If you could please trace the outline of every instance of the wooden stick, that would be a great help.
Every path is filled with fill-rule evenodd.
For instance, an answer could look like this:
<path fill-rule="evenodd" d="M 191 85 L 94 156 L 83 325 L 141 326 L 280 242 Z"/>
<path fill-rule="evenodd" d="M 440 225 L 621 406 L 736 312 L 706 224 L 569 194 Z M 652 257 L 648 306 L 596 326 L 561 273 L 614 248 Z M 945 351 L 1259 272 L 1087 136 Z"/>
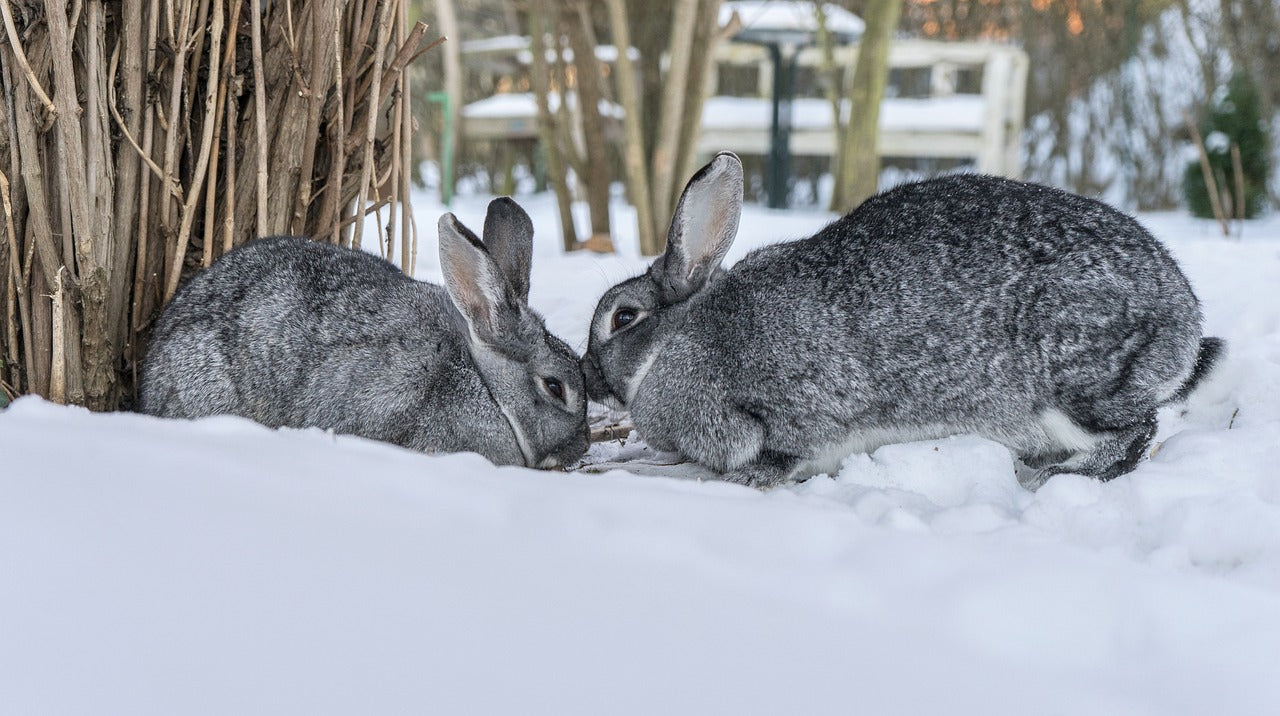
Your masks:
<path fill-rule="evenodd" d="M 351 226 L 364 216 L 375 213 L 390 201 L 386 198 L 381 198 L 371 203 L 369 207 L 362 212 L 356 211 L 350 216 L 343 218 L 339 223 L 339 229 L 345 229 Z M 359 246 L 354 246 L 354 248 L 359 248 Z"/>
<path fill-rule="evenodd" d="M 46 180 L 43 157 L 44 153 L 40 138 L 41 129 L 35 125 L 32 113 L 15 111 L 12 116 L 14 123 L 13 131 L 18 157 L 16 169 L 20 174 L 24 186 L 41 188 L 27 193 L 28 214 L 26 223 L 29 249 L 34 249 L 39 257 L 40 271 L 45 286 L 53 286 L 54 274 L 60 263 L 59 251 L 54 240 L 54 231 L 49 198 L 45 190 Z M 15 93 L 19 86 L 14 79 L 8 76 L 6 65 L 5 89 L 12 101 L 23 102 L 29 95 Z M 24 283 L 29 284 L 29 271 L 24 271 Z"/>
<path fill-rule="evenodd" d="M 350 39 L 350 54 L 346 63 L 353 82 L 360 74 L 362 68 L 360 60 L 364 55 L 364 51 L 367 47 L 367 40 L 373 28 L 376 17 L 375 11 L 380 0 L 358 0 L 352 3 L 356 15 L 351 26 L 359 28 Z M 347 100 L 354 102 L 356 97 L 356 93 L 351 93 Z M 352 107 L 347 117 L 354 118 Z"/>
<path fill-rule="evenodd" d="M 223 112 L 227 83 L 225 76 L 219 80 L 218 98 L 215 109 L 213 145 L 214 149 L 210 158 L 205 185 L 204 207 L 206 216 L 202 238 L 201 268 L 207 268 L 212 264 L 214 251 L 213 249 L 216 226 L 213 216 L 216 206 L 217 179 L 220 171 L 220 158 L 223 152 L 219 149 L 225 112 Z M 229 148 L 232 153 L 235 148 Z M 228 44 L 233 45 L 234 41 Z"/>
<path fill-rule="evenodd" d="M 355 230 L 352 240 L 353 248 L 360 248 L 365 214 L 362 210 L 367 199 L 374 161 L 373 151 L 379 112 L 379 107 L 371 104 L 367 109 L 363 156 L 361 166 L 361 179 L 358 187 Z M 382 75 L 381 69 L 388 41 L 390 12 L 392 0 L 385 0 L 379 13 L 377 35 L 373 59 L 373 83 L 370 95 L 377 98 L 380 94 Z"/>
<path fill-rule="evenodd" d="M 9 350 L 9 355 L 5 357 L 10 365 L 18 365 L 18 334 L 15 313 L 25 313 L 19 303 L 18 295 L 25 292 L 25 287 L 19 285 L 19 271 L 20 257 L 14 225 L 13 209 L 10 198 L 10 183 L 4 172 L 0 170 L 0 205 L 3 209 L 5 221 L 5 241 L 8 249 L 10 281 L 9 289 L 6 293 L 6 345 Z M 30 337 L 28 331 L 23 331 L 29 345 Z"/>
<path fill-rule="evenodd" d="M 377 103 L 379 107 L 386 101 L 395 85 L 395 79 L 403 75 L 403 71 L 408 64 L 427 50 L 443 42 L 445 38 L 438 38 L 426 48 L 417 49 L 428 27 L 425 23 L 418 22 L 406 39 L 398 40 L 399 48 L 383 73 L 382 82 L 382 90 Z M 400 6 L 405 7 L 403 0 L 401 0 Z M 402 94 L 403 98 L 408 94 Z"/>
<path fill-rule="evenodd" d="M 403 69 L 403 65 L 394 72 L 390 69 L 382 74 L 385 84 L 384 89 L 380 91 L 380 99 L 376 106 L 380 106 L 386 101 L 394 84 L 395 74 Z M 420 57 L 426 52 L 445 42 L 448 38 L 440 37 L 430 43 L 426 46 L 410 54 L 405 53 L 407 57 L 406 65 Z M 368 98 L 369 94 L 369 88 L 372 81 L 370 77 L 365 77 L 357 88 L 352 92 L 352 96 Z M 354 151 L 360 143 L 360 135 L 351 135 L 346 151 Z M 411 38 L 405 46 L 410 48 L 414 40 Z"/>
<path fill-rule="evenodd" d="M 64 263 L 71 272 L 71 281 L 76 283 L 75 259 L 79 258 L 85 268 L 92 265 L 97 232 L 91 217 L 87 183 L 87 166 L 80 116 L 80 109 L 69 37 L 65 0 L 52 0 L 47 6 L 47 27 L 55 86 L 54 101 L 60 112 L 55 122 L 60 152 L 58 168 L 62 217 L 61 231 L 64 238 Z"/>
<path fill-rule="evenodd" d="M 206 185 L 204 251 L 202 266 L 207 268 L 213 261 L 214 234 L 218 228 L 212 216 L 216 214 L 217 180 L 223 153 L 220 149 L 223 129 L 233 114 L 225 110 L 234 72 L 234 60 L 236 52 L 236 31 L 244 1 L 233 0 L 233 8 L 227 31 L 228 38 L 221 61 L 222 69 L 219 84 L 213 148 Z M 228 172 L 226 176 L 227 181 L 224 185 L 228 203 L 223 223 L 225 233 L 223 238 L 224 254 L 228 249 L 224 245 L 229 243 L 234 227 L 234 172 Z M 228 140 L 225 146 L 229 162 L 234 162 L 235 147 L 229 136 L 234 132 L 234 127 L 228 127 Z"/>
<path fill-rule="evenodd" d="M 1246 213 L 1246 206 L 1245 185 L 1240 147 L 1238 143 L 1232 142 L 1230 147 L 1233 171 L 1236 198 L 1235 217 L 1237 221 L 1241 222 L 1241 231 L 1243 228 L 1243 223 Z"/>
<path fill-rule="evenodd" d="M 330 242 L 335 245 L 341 244 L 340 214 L 342 203 L 342 181 L 345 170 L 346 157 L 345 152 L 346 136 L 345 121 L 346 114 L 344 97 L 345 93 L 342 58 L 343 52 L 341 29 L 341 9 L 335 5 L 335 20 L 333 38 L 335 53 L 335 69 L 334 84 L 338 96 L 334 131 L 330 137 L 331 151 L 335 152 L 331 160 L 329 173 L 319 215 L 322 221 L 328 221 L 330 227 L 327 232 Z"/>
<path fill-rule="evenodd" d="M 311 69 L 311 86 L 303 89 L 307 96 L 307 117 L 303 142 L 303 153 L 298 171 L 298 184 L 297 199 L 291 212 L 290 233 L 301 234 L 309 231 L 308 222 L 315 189 L 314 184 L 315 162 L 320 149 L 318 143 L 328 91 L 333 81 L 326 76 L 325 57 L 331 24 L 341 22 L 336 11 L 332 17 L 324 17 L 321 8 L 326 9 L 330 6 L 321 2 L 312 12 L 310 27 Z M 333 52 L 341 54 L 341 45 L 331 48 Z"/>
<path fill-rule="evenodd" d="M 592 429 L 589 435 L 589 441 L 593 443 L 613 441 L 625 441 L 635 428 L 634 424 L 630 422 L 622 422 Z"/>
<path fill-rule="evenodd" d="M 224 254 L 234 249 L 236 205 L 237 153 L 237 101 L 226 101 L 227 152 L 226 171 L 224 183 L 226 203 L 223 229 L 222 252 Z M 235 88 L 238 97 L 240 90 L 239 84 L 232 80 L 231 84 Z M 228 66 L 228 71 L 232 73 L 234 64 Z M 235 56 L 233 52 L 231 62 L 234 63 Z M 233 47 L 237 43 L 233 41 L 229 44 Z"/>
<path fill-rule="evenodd" d="M 1222 206 L 1217 182 L 1212 170 L 1207 150 L 1198 129 L 1189 112 L 1184 114 L 1184 120 L 1191 134 L 1199 155 L 1199 161 L 1203 177 L 1210 200 L 1212 212 L 1219 223 L 1224 236 L 1229 235 L 1230 231 Z"/>
<path fill-rule="evenodd" d="M 400 151 L 402 169 L 399 190 L 401 206 L 401 257 L 402 271 L 411 276 L 415 273 L 417 232 L 410 200 L 410 176 L 412 172 L 412 128 L 413 122 L 410 98 L 410 84 L 406 72 L 401 71 L 398 77 L 400 84 L 400 102 L 403 106 L 401 117 L 402 122 Z M 408 25 L 407 3 L 402 0 L 400 7 L 400 20 L 402 28 Z M 417 23 L 414 28 L 415 33 L 420 29 L 425 32 L 427 26 L 423 23 Z M 392 63 L 394 67 L 399 59 L 398 54 Z M 401 47 L 407 47 L 410 41 L 406 40 Z"/>
<path fill-rule="evenodd" d="M 398 213 L 394 206 L 399 193 L 400 181 L 403 168 L 402 163 L 402 155 L 399 149 L 402 138 L 402 132 L 403 126 L 402 117 L 404 106 L 403 102 L 395 101 L 391 110 L 391 126 L 390 157 L 387 181 L 389 185 L 388 199 L 392 205 L 390 210 L 387 224 L 383 225 L 386 233 L 387 257 L 390 261 L 400 228 L 398 224 Z M 401 262 L 402 273 L 405 269 L 403 264 L 404 256 L 402 251 Z M 381 226 L 381 216 L 379 222 Z"/>
<path fill-rule="evenodd" d="M 150 306 L 145 294 L 148 278 L 153 274 L 149 259 L 149 245 L 152 220 L 150 215 L 151 183 L 144 178 L 139 187 L 138 237 L 136 250 L 135 269 L 131 316 L 133 334 L 137 335 L 143 328 L 144 311 Z M 156 50 L 158 38 L 160 10 L 152 4 L 148 24 L 146 45 L 146 72 L 149 77 L 155 70 Z M 159 103 L 145 102 L 142 141 L 140 156 L 149 161 L 154 141 L 156 115 Z M 161 172 L 162 186 L 164 180 Z"/>
<path fill-rule="evenodd" d="M 75 0 L 72 7 L 71 18 L 69 25 L 70 29 L 69 39 L 72 46 L 74 46 L 75 36 L 83 6 L 83 0 Z"/>
<path fill-rule="evenodd" d="M 146 92 L 144 85 L 144 7 L 151 4 L 142 0 L 123 0 L 116 18 L 119 28 L 105 83 L 107 126 L 119 125 L 128 134 L 134 153 L 119 147 L 112 151 L 115 174 L 113 178 L 114 212 L 105 222 L 110 229 L 114 246 L 109 289 L 109 319 L 113 334 L 112 341 L 130 369 L 136 369 L 143 347 L 132 327 L 130 305 L 136 257 L 134 247 L 137 237 L 136 226 L 142 186 L 150 184 L 148 169 L 136 145 L 136 138 L 142 130 Z M 127 122 L 120 124 L 117 106 L 120 101 L 131 112 Z M 117 81 L 121 98 L 117 100 Z"/>
<path fill-rule="evenodd" d="M 255 232 L 259 235 L 270 233 L 271 228 L 267 226 L 267 192 L 268 194 L 266 111 L 264 65 L 263 61 L 261 20 L 262 4 L 261 0 L 250 0 L 252 61 L 254 74 L 254 91 L 255 111 L 257 184 L 256 223 Z"/>
<path fill-rule="evenodd" d="M 66 404 L 66 370 L 66 336 L 64 276 L 67 270 L 65 266 L 59 268 L 56 274 L 52 294 L 52 350 L 49 397 L 52 402 Z"/>
<path fill-rule="evenodd" d="M 41 377 L 45 367 L 37 363 L 37 337 L 33 328 L 35 309 L 34 305 L 35 299 L 31 275 L 35 252 L 34 242 L 28 241 L 20 282 L 20 290 L 18 296 L 21 315 L 21 326 L 24 337 L 24 353 L 27 369 L 26 376 L 26 389 L 33 393 L 42 382 Z"/>
<path fill-rule="evenodd" d="M 405 75 L 399 74 L 390 83 L 384 78 L 384 83 L 394 88 L 396 98 L 393 114 L 393 140 L 390 147 L 392 172 L 390 192 L 393 202 L 389 212 L 388 233 L 388 253 L 392 252 L 390 244 L 401 237 L 401 271 L 407 273 L 407 260 L 406 249 L 407 226 L 403 224 L 398 225 L 395 199 L 403 204 L 405 197 L 401 195 L 402 176 L 408 172 L 408 166 L 401 149 L 402 144 L 407 138 L 405 131 L 404 118 L 408 112 L 407 101 L 407 88 L 403 81 Z M 396 9 L 395 30 L 395 45 L 402 48 L 406 43 L 407 17 L 406 0 L 398 0 Z M 392 62 L 393 66 L 399 55 L 399 51 L 393 55 Z"/>
<path fill-rule="evenodd" d="M 607 0 L 610 22 L 618 52 L 616 80 L 618 85 L 618 100 L 624 110 L 623 125 L 626 138 L 622 151 L 631 202 L 636 210 L 639 243 L 642 255 L 656 255 L 661 249 L 658 230 L 652 215 L 653 206 L 650 197 L 649 168 L 644 156 L 639 93 L 635 76 L 635 67 L 630 55 L 631 40 L 624 0 Z"/>
<path fill-rule="evenodd" d="M 6 221 L 10 239 L 10 289 L 8 293 L 7 326 L 10 348 L 14 357 L 11 377 L 19 387 L 24 383 L 29 391 L 32 384 L 31 375 L 36 369 L 34 354 L 34 337 L 31 327 L 30 284 L 28 274 L 22 270 L 17 236 L 13 218 L 8 177 L 0 172 L 3 182 L 0 191 L 8 217 Z M 0 68 L 0 89 L 2 93 L 7 130 L 17 134 L 19 125 L 14 106 L 15 101 L 14 83 L 8 64 Z M 20 147 L 10 147 L 10 169 L 14 176 L 20 176 L 22 172 Z M 25 375 L 21 368 L 24 364 L 17 360 L 18 352 L 18 325 L 21 326 L 22 341 L 21 346 L 26 368 Z M 29 245 L 28 252 L 32 252 L 35 246 Z"/>
<path fill-rule="evenodd" d="M 168 181 L 162 168 L 152 160 L 148 153 L 138 143 L 136 139 L 130 132 L 124 120 L 118 112 L 114 82 L 109 82 L 109 107 L 111 114 L 122 134 L 138 155 L 139 159 L 144 163 L 169 191 L 174 198 L 181 198 L 181 193 L 176 183 Z M 110 76 L 114 77 L 116 72 L 116 63 L 113 58 Z"/>
<path fill-rule="evenodd" d="M 213 132 L 216 121 L 220 54 L 223 29 L 223 0 L 214 0 L 213 18 L 211 30 L 212 42 L 210 53 L 210 67 L 208 73 L 205 98 L 205 114 L 200 149 L 191 185 L 182 209 L 181 223 L 172 254 L 164 297 L 165 303 L 172 297 L 177 289 L 195 215 L 195 208 L 206 173 L 213 142 Z"/>
<path fill-rule="evenodd" d="M 123 286 L 124 282 L 116 280 L 115 266 L 116 241 L 113 218 L 116 187 L 109 113 L 105 103 L 109 92 L 110 77 L 104 72 L 108 63 L 104 57 L 106 28 L 105 8 L 102 2 L 90 1 L 85 11 L 86 32 L 83 43 L 86 62 L 85 89 L 85 157 L 91 245 L 86 247 L 85 255 L 91 263 L 81 265 L 82 278 L 79 306 L 81 322 L 77 332 L 82 354 L 80 362 L 84 386 L 72 391 L 73 399 L 96 411 L 111 408 L 116 378 L 117 346 L 123 342 L 116 321 L 119 315 L 117 286 Z M 76 398 L 76 390 L 84 390 L 84 400 Z"/>
<path fill-rule="evenodd" d="M 13 19 L 9 0 L 0 0 L 0 16 L 2 16 L 9 41 L 9 45 L 19 66 L 23 71 L 32 90 L 43 105 L 48 115 L 47 122 L 51 123 L 58 114 L 58 109 L 36 77 L 23 50 L 23 45 L 20 41 Z M 49 124 L 46 124 L 44 128 L 48 128 Z"/>
<path fill-rule="evenodd" d="M 178 139 L 182 133 L 180 116 L 186 69 L 185 59 L 187 51 L 187 43 L 175 40 L 178 35 L 185 36 L 191 10 L 191 0 L 184 0 L 178 28 L 171 29 L 171 41 L 177 42 L 174 48 L 176 55 L 172 63 L 170 87 L 168 125 L 165 138 L 164 160 L 162 165 L 166 182 L 177 184 Z M 172 229 L 170 218 L 175 202 L 166 197 L 160 204 L 160 222 L 168 230 Z M 176 250 L 176 246 L 170 246 L 170 253 Z M 181 192 L 176 199 L 181 202 Z"/>

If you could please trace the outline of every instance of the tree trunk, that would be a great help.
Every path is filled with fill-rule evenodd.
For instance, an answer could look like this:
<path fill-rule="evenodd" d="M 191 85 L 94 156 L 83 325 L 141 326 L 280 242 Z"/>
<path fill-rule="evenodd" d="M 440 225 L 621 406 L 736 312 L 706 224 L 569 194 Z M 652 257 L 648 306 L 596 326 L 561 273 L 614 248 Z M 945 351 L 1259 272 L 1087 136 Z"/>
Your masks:
<path fill-rule="evenodd" d="M 585 171 L 582 177 L 590 215 L 591 236 L 588 240 L 593 250 L 612 252 L 609 199 L 612 174 L 612 164 L 600 106 L 603 99 L 603 79 L 595 51 L 597 44 L 587 4 L 575 1 L 567 8 L 566 19 L 570 44 L 573 51 L 577 83 L 578 107 L 584 146 Z"/>
<path fill-rule="evenodd" d="M 547 30 L 546 19 L 551 11 L 543 1 L 533 3 L 529 15 L 529 26 L 531 38 L 531 82 L 538 111 L 538 133 L 546 155 L 549 175 L 548 179 L 556 196 L 562 232 L 562 247 L 568 252 L 579 247 L 573 219 L 570 192 L 567 182 L 567 173 L 564 161 L 565 154 L 558 138 L 555 119 L 549 108 L 550 72 L 546 57 L 548 49 L 545 40 Z M 565 99 L 560 96 L 562 105 Z"/>
<path fill-rule="evenodd" d="M 878 149 L 879 129 L 879 112 L 889 73 L 888 57 L 889 49 L 901 12 L 902 0 L 869 0 L 863 18 L 866 24 L 859 51 L 850 93 L 851 110 L 845 137 L 846 155 L 840 163 L 842 174 L 837 184 L 845 191 L 838 204 L 833 198 L 833 205 L 847 212 L 877 191 L 880 166 Z"/>
<path fill-rule="evenodd" d="M 462 109 L 464 101 L 463 74 L 461 54 L 462 38 L 460 33 L 455 0 L 436 0 L 436 16 L 441 34 L 449 40 L 442 46 L 443 56 L 444 89 L 450 100 L 450 117 L 453 133 L 455 157 L 461 155 L 464 133 Z M 443 182 L 449 179 L 442 174 L 441 179 L 443 192 Z M 441 169 L 443 173 L 443 163 Z"/>
<path fill-rule="evenodd" d="M 684 182 L 694 173 L 697 160 L 697 145 L 701 132 L 701 118 L 706 98 L 713 88 L 709 87 L 714 71 L 716 49 L 722 40 L 739 29 L 742 23 L 735 12 L 727 27 L 721 28 L 718 19 L 722 0 L 700 0 L 690 61 L 690 72 L 686 89 L 680 131 L 679 149 L 677 153 L 678 162 L 675 172 L 676 181 L 668 201 L 673 210 Z"/>
<path fill-rule="evenodd" d="M 625 147 L 623 151 L 629 198 L 637 213 L 638 239 L 642 255 L 657 255 L 662 249 L 660 228 L 655 224 L 651 199 L 648 167 L 645 157 L 639 92 L 636 82 L 636 67 L 628 51 L 632 46 L 629 22 L 623 0 L 607 0 L 610 21 L 615 45 L 619 53 L 615 75 L 618 87 L 617 95 L 624 112 Z"/>
<path fill-rule="evenodd" d="M 639 67 L 640 87 L 638 95 L 642 111 L 641 121 L 644 156 L 651 157 L 656 142 L 661 119 L 657 110 L 661 107 L 664 90 L 663 56 L 671 46 L 671 17 L 677 4 L 686 0 L 629 0 L 628 5 L 628 18 L 633 44 L 639 51 Z"/>
<path fill-rule="evenodd" d="M 667 222 L 674 208 L 673 192 L 675 190 L 681 125 L 684 116 L 686 95 L 698 12 L 698 0 L 677 0 L 672 19 L 668 70 L 664 85 L 658 133 L 651 158 L 653 213 L 659 222 Z"/>
<path fill-rule="evenodd" d="M 842 208 L 838 202 L 844 198 L 845 190 L 841 183 L 843 178 L 842 163 L 847 158 L 845 126 L 842 104 L 845 95 L 842 79 L 834 57 L 834 42 L 827 26 L 827 15 L 823 3 L 817 3 L 815 7 L 820 64 L 818 70 L 820 81 L 824 96 L 831 107 L 833 132 L 836 144 L 830 169 L 834 182 L 829 210 L 838 211 Z M 845 68 L 845 72 L 850 72 L 852 68 Z"/>

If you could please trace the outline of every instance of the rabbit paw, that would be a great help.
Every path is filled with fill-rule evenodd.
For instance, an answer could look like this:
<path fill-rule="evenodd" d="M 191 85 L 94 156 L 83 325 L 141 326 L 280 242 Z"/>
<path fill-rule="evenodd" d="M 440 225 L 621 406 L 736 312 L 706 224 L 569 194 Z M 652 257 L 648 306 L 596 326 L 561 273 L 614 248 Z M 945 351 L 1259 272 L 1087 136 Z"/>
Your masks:
<path fill-rule="evenodd" d="M 798 461 L 793 458 L 769 453 L 761 455 L 756 461 L 725 473 L 720 477 L 724 481 L 762 489 L 771 488 L 791 480 Z"/>

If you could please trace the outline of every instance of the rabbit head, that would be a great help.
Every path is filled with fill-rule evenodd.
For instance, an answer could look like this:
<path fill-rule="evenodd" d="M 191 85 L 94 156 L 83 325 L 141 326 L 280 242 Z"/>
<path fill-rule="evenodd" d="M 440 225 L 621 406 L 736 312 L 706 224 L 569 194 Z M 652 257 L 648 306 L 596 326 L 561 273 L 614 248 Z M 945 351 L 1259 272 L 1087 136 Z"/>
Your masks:
<path fill-rule="evenodd" d="M 440 257 L 447 292 L 467 325 L 469 352 L 488 389 L 509 424 L 528 467 L 566 466 L 576 461 L 587 449 L 586 396 L 579 359 L 569 346 L 546 330 L 542 318 L 528 306 L 533 227 L 528 215 L 514 202 L 504 197 L 491 202 L 485 221 L 483 242 L 449 213 L 439 219 Z"/>
<path fill-rule="evenodd" d="M 737 156 L 723 151 L 691 178 L 679 199 L 668 233 L 665 252 L 652 263 L 646 273 L 613 286 L 600 299 L 592 319 L 588 350 L 582 365 L 590 398 L 620 408 L 627 408 L 663 348 L 665 340 L 683 319 L 686 300 L 702 290 L 716 274 L 737 233 L 743 196 L 743 168 Z"/>

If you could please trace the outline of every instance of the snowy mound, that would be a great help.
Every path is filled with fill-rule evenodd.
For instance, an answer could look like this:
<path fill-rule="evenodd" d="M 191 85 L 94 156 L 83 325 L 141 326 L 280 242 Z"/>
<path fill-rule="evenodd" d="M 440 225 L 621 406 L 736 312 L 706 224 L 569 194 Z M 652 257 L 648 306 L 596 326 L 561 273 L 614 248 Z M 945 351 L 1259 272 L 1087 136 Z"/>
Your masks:
<path fill-rule="evenodd" d="M 848 458 L 838 473 L 765 493 L 707 480 L 692 465 L 663 465 L 666 476 L 543 472 L 493 466 L 475 455 L 429 456 L 317 430 L 272 430 L 235 417 L 171 422 L 130 414 L 97 415 L 25 397 L 0 414 L 0 714 L 452 713 L 524 714 L 787 713 L 979 713 L 1148 714 L 1267 713 L 1280 696 L 1280 297 L 1280 222 L 1248 227 L 1244 242 L 1226 242 L 1190 220 L 1159 215 L 1146 221 L 1178 254 L 1205 304 L 1209 332 L 1231 342 L 1223 369 L 1186 410 L 1162 413 L 1157 451 L 1131 474 L 1106 484 L 1062 474 L 1033 494 L 1018 486 L 1005 448 L 971 436 L 894 446 Z M 623 257 L 558 256 L 551 201 L 539 196 L 526 204 L 544 242 L 534 259 L 533 302 L 554 330 L 580 348 L 594 301 L 606 285 L 644 266 L 623 234 Z M 765 241 L 806 235 L 828 217 L 749 210 L 735 255 Z M 594 447 L 588 462 L 663 462 L 634 438 Z M 432 278 L 435 245 L 424 238 L 418 274 Z M 465 222 L 482 214 L 486 196 L 454 208 Z M 440 212 L 424 199 L 419 218 Z"/>

